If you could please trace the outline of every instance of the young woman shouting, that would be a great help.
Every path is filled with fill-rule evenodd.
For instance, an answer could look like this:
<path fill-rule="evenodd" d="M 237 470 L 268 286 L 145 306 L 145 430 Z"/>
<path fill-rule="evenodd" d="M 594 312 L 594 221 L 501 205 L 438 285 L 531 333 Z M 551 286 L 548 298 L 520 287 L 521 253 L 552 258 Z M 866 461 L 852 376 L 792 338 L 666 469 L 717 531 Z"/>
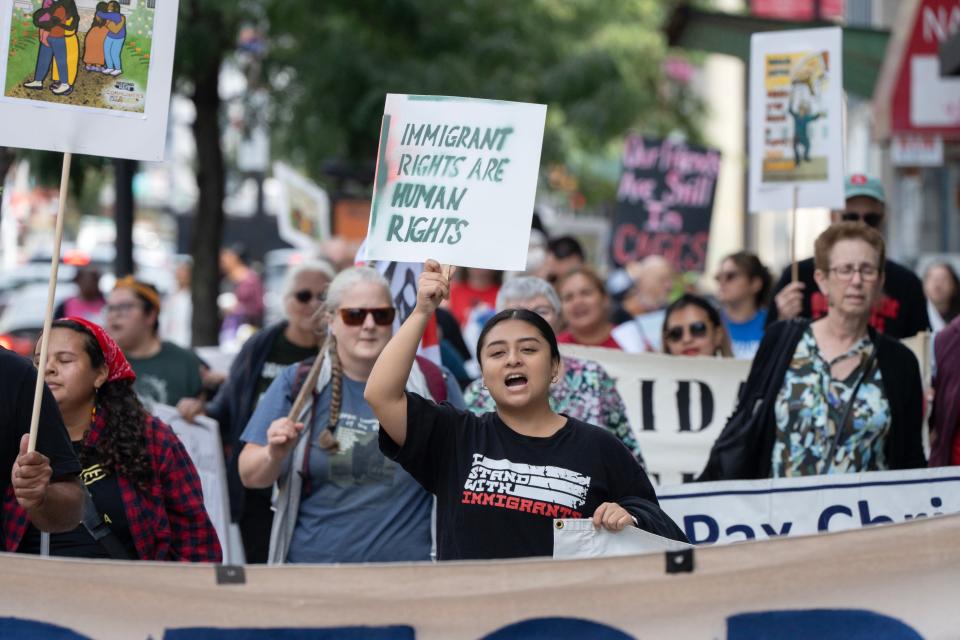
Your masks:
<path fill-rule="evenodd" d="M 437 497 L 437 553 L 441 560 L 506 558 L 552 555 L 553 518 L 592 518 L 595 525 L 615 532 L 631 525 L 678 540 L 686 540 L 682 532 L 660 508 L 645 472 L 627 448 L 607 431 L 551 411 L 548 390 L 561 374 L 561 361 L 555 336 L 549 324 L 536 313 L 521 309 L 505 309 L 488 321 L 479 338 L 477 352 L 485 385 L 496 403 L 496 411 L 477 416 L 444 404 L 438 405 L 404 389 L 424 329 L 437 306 L 449 295 L 449 281 L 436 261 L 429 260 L 420 278 L 415 310 L 381 353 L 366 384 L 365 397 L 380 422 L 380 448 Z"/>

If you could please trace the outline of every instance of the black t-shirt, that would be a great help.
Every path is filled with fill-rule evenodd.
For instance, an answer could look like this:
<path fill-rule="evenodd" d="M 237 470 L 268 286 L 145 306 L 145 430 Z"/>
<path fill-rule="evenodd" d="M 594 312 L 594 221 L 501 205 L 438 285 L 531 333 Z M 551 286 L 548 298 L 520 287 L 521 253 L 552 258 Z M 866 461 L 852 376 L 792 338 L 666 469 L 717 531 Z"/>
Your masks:
<path fill-rule="evenodd" d="M 886 260 L 885 269 L 884 295 L 872 311 L 870 323 L 876 330 L 888 336 L 899 339 L 911 337 L 930 328 L 926 302 L 920 279 L 910 270 L 891 260 Z M 809 258 L 798 263 L 798 279 L 805 284 L 801 317 L 815 320 L 827 314 L 827 301 L 814 280 L 815 265 L 813 259 Z M 788 266 L 782 273 L 772 293 L 774 297 L 791 282 L 791 270 Z M 766 322 L 768 326 L 779 319 L 775 300 L 772 296 Z"/>
<path fill-rule="evenodd" d="M 116 538 L 127 551 L 131 559 L 137 557 L 136 549 L 129 527 L 118 481 L 114 471 L 103 467 L 95 457 L 82 471 L 81 479 L 90 493 L 101 519 L 108 525 Z M 50 548 L 50 556 L 94 558 L 111 558 L 104 546 L 95 540 L 82 523 L 72 531 L 51 535 Z M 30 524 L 17 550 L 20 553 L 29 553 L 38 554 L 40 550 L 40 531 Z M 81 448 L 81 442 L 73 442 L 74 449 L 79 456 Z"/>
<path fill-rule="evenodd" d="M 384 454 L 398 462 L 429 491 L 437 496 L 437 552 L 441 560 L 514 558 L 553 555 L 553 518 L 590 518 L 602 502 L 617 502 L 637 518 L 640 528 L 662 536 L 686 541 L 684 534 L 660 508 L 648 477 L 627 448 L 606 430 L 571 418 L 556 434 L 545 438 L 524 436 L 509 428 L 494 411 L 480 416 L 457 410 L 447 403 L 438 405 L 408 392 L 407 436 L 403 448 L 397 447 L 384 430 L 380 429 L 380 447 Z"/>
<path fill-rule="evenodd" d="M 8 350 L 0 348 L 0 435 L 0 496 L 5 495 L 10 483 L 12 467 L 17 457 L 22 435 L 29 432 L 36 378 L 36 370 L 29 361 Z M 80 473 L 80 466 L 74 453 L 56 401 L 48 388 L 44 385 L 37 437 L 37 451 L 49 458 L 53 473 L 51 482 L 69 479 Z"/>
<path fill-rule="evenodd" d="M 318 347 L 303 347 L 290 342 L 281 330 L 277 335 L 270 349 L 259 376 L 256 393 L 258 400 L 277 376 L 291 364 L 295 364 L 317 355 Z"/>

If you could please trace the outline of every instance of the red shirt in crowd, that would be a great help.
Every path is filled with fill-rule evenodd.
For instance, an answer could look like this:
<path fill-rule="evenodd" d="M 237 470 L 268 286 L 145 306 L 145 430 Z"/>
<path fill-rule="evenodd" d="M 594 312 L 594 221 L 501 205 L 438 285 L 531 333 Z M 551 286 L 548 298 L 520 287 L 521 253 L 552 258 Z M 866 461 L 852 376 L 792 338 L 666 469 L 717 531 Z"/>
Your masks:
<path fill-rule="evenodd" d="M 467 282 L 453 282 L 450 287 L 450 310 L 461 327 L 465 325 L 472 310 L 480 305 L 493 310 L 496 304 L 496 298 L 499 291 L 499 286 L 495 285 L 482 289 L 473 288 Z"/>
<path fill-rule="evenodd" d="M 619 350 L 623 349 L 612 336 L 611 334 L 608 334 L 605 340 L 597 344 L 588 344 L 580 342 L 576 339 L 572 333 L 568 331 L 564 331 L 557 335 L 558 344 L 573 344 L 587 346 L 597 346 Z"/>

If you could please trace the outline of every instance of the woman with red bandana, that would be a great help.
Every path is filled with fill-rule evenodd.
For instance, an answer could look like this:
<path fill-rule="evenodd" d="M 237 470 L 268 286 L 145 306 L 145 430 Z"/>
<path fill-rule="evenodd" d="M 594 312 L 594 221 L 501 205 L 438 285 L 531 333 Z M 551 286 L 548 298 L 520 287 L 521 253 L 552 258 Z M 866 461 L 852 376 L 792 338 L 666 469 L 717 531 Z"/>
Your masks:
<path fill-rule="evenodd" d="M 222 554 L 217 535 L 204 508 L 199 476 L 183 445 L 170 428 L 146 412 L 132 389 L 135 374 L 116 343 L 97 325 L 75 316 L 53 322 L 44 377 L 58 404 L 83 470 L 81 477 L 89 494 L 83 522 L 72 531 L 51 535 L 49 555 L 100 558 L 221 562 Z M 2 509 L 6 551 L 40 553 L 42 538 L 9 491 Z M 39 343 L 34 362 L 39 360 Z"/>

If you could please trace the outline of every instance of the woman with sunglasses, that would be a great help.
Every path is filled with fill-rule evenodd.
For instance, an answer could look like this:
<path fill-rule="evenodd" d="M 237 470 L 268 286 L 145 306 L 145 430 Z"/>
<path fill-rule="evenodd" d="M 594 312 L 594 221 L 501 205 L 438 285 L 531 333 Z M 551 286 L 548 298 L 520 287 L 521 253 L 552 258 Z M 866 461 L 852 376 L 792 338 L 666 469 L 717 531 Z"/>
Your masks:
<path fill-rule="evenodd" d="M 377 441 L 378 421 L 363 396 L 369 374 L 393 332 L 395 311 L 387 282 L 375 269 L 355 266 L 339 273 L 329 286 L 325 305 L 329 329 L 325 357 L 311 401 L 294 421 L 287 416 L 305 378 L 305 365 L 288 367 L 275 379 L 257 406 L 240 439 L 245 443 L 239 457 L 239 474 L 247 488 L 268 488 L 278 482 L 279 489 L 270 543 L 269 563 L 363 562 L 429 560 L 431 548 L 431 498 L 410 475 L 380 453 Z M 422 359 L 404 382 L 412 391 L 432 397 L 430 380 L 441 374 L 437 366 Z M 462 406 L 462 398 L 453 376 L 446 376 L 444 396 Z"/>
<path fill-rule="evenodd" d="M 817 321 L 795 320 L 771 325 L 764 336 L 738 400 L 738 406 L 714 445 L 701 480 L 769 478 L 924 467 L 925 463 L 921 441 L 922 395 L 919 367 L 913 353 L 900 342 L 877 332 L 868 325 L 876 302 L 884 288 L 884 240 L 877 230 L 860 223 L 842 222 L 831 226 L 815 240 L 816 283 L 828 302 L 826 316 Z"/>
<path fill-rule="evenodd" d="M 240 435 L 263 394 L 284 368 L 316 355 L 320 337 L 317 332 L 316 314 L 322 307 L 327 287 L 335 274 L 328 262 L 318 260 L 306 260 L 287 269 L 283 283 L 282 296 L 285 319 L 261 330 L 247 340 L 232 364 L 226 381 L 211 401 L 205 404 L 198 399 L 183 399 L 176 408 L 189 421 L 202 412 L 218 421 L 224 443 L 232 521 L 239 525 L 247 563 L 266 563 L 273 513 L 271 506 L 271 492 L 267 489 L 244 489 L 237 468 L 237 457 L 241 448 Z"/>
<path fill-rule="evenodd" d="M 378 358 L 364 393 L 380 422 L 380 449 L 398 462 L 437 498 L 437 556 L 442 560 L 547 556 L 552 555 L 554 518 L 592 518 L 594 525 L 615 532 L 631 525 L 682 541 L 685 535 L 660 508 L 646 473 L 628 449 L 609 431 L 554 412 L 550 407 L 550 384 L 558 382 L 562 366 L 557 340 L 548 322 L 536 312 L 525 309 L 504 309 L 487 322 L 479 338 L 477 352 L 485 384 L 495 402 L 497 410 L 478 416 L 446 404 L 438 405 L 404 386 L 421 338 L 434 309 L 449 295 L 449 278 L 435 261 L 429 260 L 420 276 L 416 308 Z"/>
<path fill-rule="evenodd" d="M 717 311 L 707 300 L 692 294 L 685 294 L 667 307 L 662 331 L 663 352 L 670 355 L 699 356 L 713 356 L 732 357 L 729 337 Z"/>
<path fill-rule="evenodd" d="M 79 317 L 68 317 L 52 323 L 46 364 L 39 363 L 39 342 L 34 355 L 37 366 L 46 366 L 45 379 L 57 402 L 83 470 L 81 477 L 89 494 L 83 522 L 70 532 L 51 535 L 50 555 L 95 558 L 221 562 L 222 554 L 217 534 L 204 507 L 200 479 L 188 453 L 171 428 L 147 413 L 132 386 L 136 375 L 115 341 L 99 326 Z M 2 509 L 7 551 L 40 553 L 40 533 L 28 520 L 10 490 Z"/>
<path fill-rule="evenodd" d="M 748 359 L 752 359 L 755 354 L 763 335 L 766 322 L 767 311 L 765 307 L 772 283 L 772 279 L 770 273 L 755 254 L 745 251 L 739 251 L 724 258 L 715 277 L 717 284 L 717 299 L 720 304 L 723 323 L 729 334 L 734 357 Z"/>

